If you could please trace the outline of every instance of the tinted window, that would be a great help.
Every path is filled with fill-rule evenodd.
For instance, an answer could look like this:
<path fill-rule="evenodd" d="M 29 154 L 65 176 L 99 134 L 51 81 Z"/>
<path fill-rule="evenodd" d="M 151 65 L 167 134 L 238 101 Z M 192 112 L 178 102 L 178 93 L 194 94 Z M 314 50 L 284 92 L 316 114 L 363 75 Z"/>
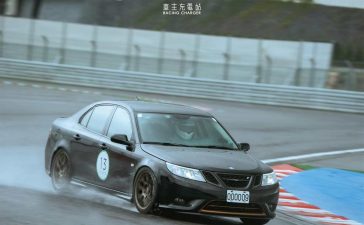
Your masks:
<path fill-rule="evenodd" d="M 107 136 L 111 137 L 112 136 L 116 134 L 123 134 L 127 135 L 129 141 L 132 135 L 132 127 L 129 115 L 127 111 L 121 108 L 117 108 L 114 115 L 109 128 Z"/>
<path fill-rule="evenodd" d="M 87 128 L 98 133 L 102 133 L 108 119 L 114 107 L 115 106 L 97 106 L 99 107 L 95 107 L 87 125 Z"/>
<path fill-rule="evenodd" d="M 91 115 L 93 110 L 89 110 L 83 117 L 81 121 L 81 125 L 86 126 L 87 126 L 87 124 Z"/>

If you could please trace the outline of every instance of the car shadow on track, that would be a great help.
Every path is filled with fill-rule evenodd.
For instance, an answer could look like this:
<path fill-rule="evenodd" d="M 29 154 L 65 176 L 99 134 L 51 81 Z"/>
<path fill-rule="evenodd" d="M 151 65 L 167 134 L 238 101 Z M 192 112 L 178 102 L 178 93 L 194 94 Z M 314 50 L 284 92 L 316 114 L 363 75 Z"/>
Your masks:
<path fill-rule="evenodd" d="M 109 195 L 92 189 L 85 189 L 76 187 L 72 187 L 72 192 L 62 195 L 69 197 L 87 201 L 92 205 L 100 207 L 108 207 L 115 208 L 112 210 L 122 210 L 126 212 L 132 212 L 138 214 L 138 218 L 150 219 L 153 218 L 150 224 L 153 224 L 154 220 L 166 222 L 172 224 L 198 224 L 221 225 L 243 225 L 239 218 L 234 218 L 214 216 L 195 213 L 190 213 L 177 211 L 166 209 L 158 210 L 152 214 L 140 214 L 133 203 Z"/>
<path fill-rule="evenodd" d="M 88 201 L 91 205 L 115 210 L 121 210 L 127 212 L 132 212 L 137 214 L 138 218 L 149 219 L 151 224 L 155 224 L 156 221 L 160 221 L 161 223 L 176 224 L 198 224 L 221 225 L 241 225 L 242 223 L 238 218 L 234 218 L 222 217 L 193 213 L 189 213 L 176 211 L 165 209 L 161 210 L 157 210 L 155 213 L 146 215 L 140 214 L 132 203 L 116 198 L 107 195 L 99 192 L 93 191 L 89 189 L 83 189 L 84 192 L 82 194 L 82 189 L 74 189 L 75 192 L 67 194 L 70 197 L 76 197 L 77 199 L 84 200 Z"/>
<path fill-rule="evenodd" d="M 212 225 L 235 225 L 242 224 L 239 219 L 228 218 L 197 214 L 184 213 L 164 210 L 157 215 L 147 215 L 139 214 L 131 203 L 99 193 L 87 191 L 86 193 L 80 192 L 64 194 L 57 194 L 50 192 L 41 192 L 34 190 L 15 187 L 4 186 L 0 186 L 0 191 L 2 194 L 0 197 L 0 212 L 1 224 L 27 224 L 31 225 L 44 224 L 64 225 L 79 224 L 98 225 L 102 220 L 102 224 L 122 224 L 129 225 L 133 224 L 144 225 L 168 225 L 172 224 L 177 225 L 207 224 Z M 16 217 L 16 223 L 13 222 Z M 8 215 L 5 217 L 1 216 Z"/>

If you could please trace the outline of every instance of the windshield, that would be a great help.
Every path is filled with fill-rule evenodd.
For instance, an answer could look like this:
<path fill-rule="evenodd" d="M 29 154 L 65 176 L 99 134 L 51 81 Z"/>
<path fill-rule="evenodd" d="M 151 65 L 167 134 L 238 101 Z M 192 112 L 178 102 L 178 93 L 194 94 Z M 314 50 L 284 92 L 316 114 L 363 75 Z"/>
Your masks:
<path fill-rule="evenodd" d="M 181 146 L 205 148 L 226 149 L 232 149 L 236 150 L 238 149 L 235 143 L 230 136 L 213 117 L 187 115 L 175 114 L 153 113 L 137 113 L 137 120 L 143 144 L 155 144 L 175 146 Z"/>

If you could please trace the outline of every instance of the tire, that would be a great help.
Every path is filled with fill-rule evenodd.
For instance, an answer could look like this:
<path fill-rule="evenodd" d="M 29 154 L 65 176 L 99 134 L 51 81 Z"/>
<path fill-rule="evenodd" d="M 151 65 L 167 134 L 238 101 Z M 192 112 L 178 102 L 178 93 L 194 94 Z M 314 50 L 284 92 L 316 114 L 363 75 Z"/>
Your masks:
<path fill-rule="evenodd" d="M 271 220 L 269 219 L 252 219 L 244 218 L 240 218 L 244 225 L 263 225 L 269 222 Z"/>
<path fill-rule="evenodd" d="M 57 151 L 54 157 L 53 157 L 51 169 L 51 176 L 53 188 L 58 192 L 66 192 L 69 188 L 70 181 L 71 177 L 71 162 L 69 157 L 65 150 L 60 150 L 58 151 Z"/>
<path fill-rule="evenodd" d="M 157 205 L 157 201 L 158 185 L 157 180 L 152 170 L 146 167 L 140 169 L 137 174 L 134 182 L 133 189 L 133 197 L 134 203 L 138 211 L 143 214 L 153 213 Z"/>

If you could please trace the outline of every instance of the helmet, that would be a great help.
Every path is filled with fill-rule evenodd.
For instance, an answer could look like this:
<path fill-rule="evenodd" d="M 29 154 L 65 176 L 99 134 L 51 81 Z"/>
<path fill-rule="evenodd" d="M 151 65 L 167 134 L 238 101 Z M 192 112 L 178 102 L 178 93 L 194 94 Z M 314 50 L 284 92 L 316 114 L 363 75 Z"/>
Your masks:
<path fill-rule="evenodd" d="M 176 125 L 176 132 L 180 138 L 181 138 L 184 140 L 191 140 L 193 136 L 195 131 L 195 127 L 193 121 L 192 121 L 188 119 L 180 119 L 176 122 L 175 127 Z"/>

